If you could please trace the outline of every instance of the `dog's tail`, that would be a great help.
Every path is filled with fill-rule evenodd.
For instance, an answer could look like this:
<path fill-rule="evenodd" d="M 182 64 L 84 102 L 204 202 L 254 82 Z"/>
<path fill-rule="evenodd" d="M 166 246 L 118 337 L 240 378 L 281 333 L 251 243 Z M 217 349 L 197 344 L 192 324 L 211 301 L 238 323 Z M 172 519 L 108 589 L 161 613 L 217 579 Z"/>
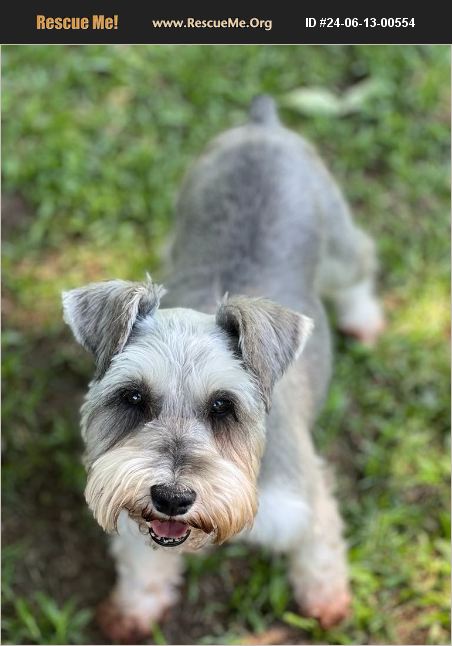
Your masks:
<path fill-rule="evenodd" d="M 280 124 L 279 118 L 275 102 L 269 95 L 258 95 L 252 100 L 249 112 L 249 118 L 250 122 L 258 124 L 271 126 Z"/>

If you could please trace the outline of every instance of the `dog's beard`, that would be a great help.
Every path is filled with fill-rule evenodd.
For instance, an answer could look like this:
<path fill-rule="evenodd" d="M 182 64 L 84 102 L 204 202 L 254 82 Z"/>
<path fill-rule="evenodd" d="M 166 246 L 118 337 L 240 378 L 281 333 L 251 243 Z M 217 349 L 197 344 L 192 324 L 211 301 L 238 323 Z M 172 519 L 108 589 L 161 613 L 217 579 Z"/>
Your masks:
<path fill-rule="evenodd" d="M 201 473 L 191 473 L 177 477 L 178 484 L 196 491 L 196 500 L 193 506 L 183 517 L 183 522 L 187 523 L 190 533 L 185 548 L 190 550 L 197 549 L 209 541 L 219 544 L 252 525 L 257 509 L 256 477 L 258 468 L 257 461 L 245 460 L 236 463 L 223 458 L 218 454 L 204 449 L 198 458 L 202 465 Z M 96 460 L 89 470 L 85 496 L 88 504 L 100 526 L 108 533 L 117 531 L 117 521 L 122 510 L 126 510 L 131 518 L 136 521 L 143 535 L 151 531 L 153 518 L 162 518 L 162 514 L 158 514 L 153 510 L 150 492 L 151 485 L 169 481 L 175 475 L 162 465 L 162 460 L 152 452 L 140 449 L 136 446 L 124 445 L 112 449 Z"/>

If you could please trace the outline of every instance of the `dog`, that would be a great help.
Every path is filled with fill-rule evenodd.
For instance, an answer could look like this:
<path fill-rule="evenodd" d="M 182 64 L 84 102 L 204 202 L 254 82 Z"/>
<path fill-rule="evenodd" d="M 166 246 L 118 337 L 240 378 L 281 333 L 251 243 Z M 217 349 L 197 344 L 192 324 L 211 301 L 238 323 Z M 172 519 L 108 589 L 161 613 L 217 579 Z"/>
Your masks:
<path fill-rule="evenodd" d="M 288 554 L 289 576 L 300 611 L 328 628 L 349 614 L 350 596 L 342 522 L 325 467 L 316 453 L 310 433 L 326 395 L 331 371 L 331 342 L 322 298 L 330 299 L 337 312 L 338 328 L 369 344 L 375 342 L 384 325 L 382 309 L 375 292 L 377 264 L 374 242 L 354 224 L 345 198 L 311 145 L 281 124 L 273 99 L 261 95 L 252 102 L 247 123 L 219 135 L 207 148 L 185 177 L 176 205 L 177 218 L 165 290 L 148 278 L 142 283 L 117 280 L 95 283 L 63 293 L 64 317 L 78 342 L 95 356 L 96 370 L 80 414 L 87 472 L 86 501 L 104 531 L 115 534 L 110 547 L 117 566 L 118 580 L 110 597 L 100 606 L 99 619 L 104 631 L 112 640 L 132 643 L 150 634 L 152 626 L 176 600 L 183 569 L 182 553 L 236 539 Z"/>

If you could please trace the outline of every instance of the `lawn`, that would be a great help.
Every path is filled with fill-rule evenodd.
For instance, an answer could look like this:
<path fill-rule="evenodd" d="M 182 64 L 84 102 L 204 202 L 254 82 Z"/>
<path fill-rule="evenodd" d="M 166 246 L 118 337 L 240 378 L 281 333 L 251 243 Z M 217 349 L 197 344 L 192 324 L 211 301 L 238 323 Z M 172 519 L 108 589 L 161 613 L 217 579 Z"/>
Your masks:
<path fill-rule="evenodd" d="M 346 523 L 354 601 L 352 619 L 328 633 L 297 614 L 286 578 L 284 559 L 238 545 L 228 545 L 204 558 L 189 557 L 182 604 L 153 631 L 155 643 L 281 644 L 286 643 L 377 644 L 450 644 L 450 436 L 449 254 L 450 172 L 450 47 L 440 46 L 187 46 L 9 46 L 3 48 L 3 437 L 3 585 L 2 642 L 13 644 L 106 643 L 96 628 L 92 612 L 114 582 L 106 538 L 90 516 L 83 499 L 84 477 L 78 428 L 78 409 L 92 370 L 91 359 L 74 343 L 61 318 L 60 291 L 92 281 L 116 277 L 140 280 L 148 269 L 157 279 L 171 224 L 173 202 L 185 168 L 215 133 L 243 121 L 251 96 L 264 91 L 275 96 L 285 122 L 314 142 L 342 185 L 360 223 L 377 241 L 381 261 L 380 288 L 388 319 L 388 331 L 372 352 L 336 334 L 335 369 L 328 402 L 316 428 L 316 444 L 336 465 L 338 493 Z"/>

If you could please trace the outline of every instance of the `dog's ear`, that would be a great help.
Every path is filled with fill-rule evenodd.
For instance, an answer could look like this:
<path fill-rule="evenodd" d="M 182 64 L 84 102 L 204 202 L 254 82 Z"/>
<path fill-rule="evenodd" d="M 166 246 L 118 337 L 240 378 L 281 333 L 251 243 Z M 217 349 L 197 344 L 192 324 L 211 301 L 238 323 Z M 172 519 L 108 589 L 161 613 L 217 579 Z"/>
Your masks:
<path fill-rule="evenodd" d="M 153 284 L 149 276 L 144 283 L 116 280 L 89 284 L 83 287 L 62 293 L 64 319 L 71 328 L 76 339 L 82 346 L 94 355 L 97 366 L 95 377 L 100 378 L 106 371 L 113 356 L 121 352 L 127 342 L 133 326 L 138 318 L 143 318 L 152 313 L 158 308 L 160 297 L 164 294 L 164 290 L 161 286 Z"/>
<path fill-rule="evenodd" d="M 273 388 L 275 383 L 284 373 L 291 362 L 299 356 L 313 328 L 313 320 L 269 300 L 260 298 L 236 297 L 224 300 L 217 312 L 216 321 L 229 335 L 236 339 L 238 350 L 246 367 L 254 374 L 258 381 L 267 411 L 270 407 Z"/>

